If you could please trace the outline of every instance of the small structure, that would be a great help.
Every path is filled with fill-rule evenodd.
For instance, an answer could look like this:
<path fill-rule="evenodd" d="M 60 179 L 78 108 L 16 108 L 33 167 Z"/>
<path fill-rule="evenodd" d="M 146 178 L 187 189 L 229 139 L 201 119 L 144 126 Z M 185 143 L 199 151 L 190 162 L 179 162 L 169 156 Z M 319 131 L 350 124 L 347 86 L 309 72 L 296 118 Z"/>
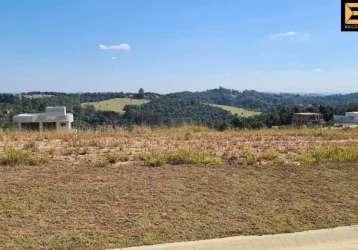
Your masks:
<path fill-rule="evenodd" d="M 335 115 L 334 117 L 334 121 L 336 125 L 341 126 L 358 126 L 358 112 L 346 112 L 345 115 Z"/>
<path fill-rule="evenodd" d="M 66 106 L 58 106 L 56 107 L 47 107 L 44 113 L 20 114 L 13 117 L 13 122 L 16 123 L 19 130 L 25 129 L 26 130 L 36 130 L 40 131 L 47 130 L 71 129 L 71 125 L 73 121 L 73 113 L 66 113 Z"/>
<path fill-rule="evenodd" d="M 324 120 L 322 114 L 318 113 L 296 113 L 293 115 L 292 124 L 295 126 L 305 126 L 303 125 L 310 126 L 316 126 L 324 124 Z"/>

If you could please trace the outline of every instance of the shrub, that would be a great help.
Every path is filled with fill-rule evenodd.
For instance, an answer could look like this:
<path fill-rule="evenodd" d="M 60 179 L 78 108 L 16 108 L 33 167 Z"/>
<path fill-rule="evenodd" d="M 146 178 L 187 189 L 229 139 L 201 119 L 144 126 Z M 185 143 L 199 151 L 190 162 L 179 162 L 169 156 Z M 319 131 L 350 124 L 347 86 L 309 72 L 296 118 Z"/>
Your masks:
<path fill-rule="evenodd" d="M 269 151 L 264 151 L 263 153 L 259 154 L 258 159 L 261 160 L 269 161 L 273 161 L 277 160 L 280 156 L 278 152 L 271 150 L 267 150 Z"/>
<path fill-rule="evenodd" d="M 116 163 L 119 159 L 119 156 L 114 154 L 109 154 L 106 158 L 109 163 L 112 164 Z"/>
<path fill-rule="evenodd" d="M 215 156 L 208 154 L 196 151 L 192 151 L 181 149 L 180 150 L 168 152 L 152 152 L 142 155 L 141 158 L 147 165 L 155 167 L 160 166 L 164 164 L 176 165 L 187 164 L 192 164 L 197 165 L 195 164 L 210 165 L 218 165 L 222 163 L 221 159 Z"/>
<path fill-rule="evenodd" d="M 47 163 L 47 159 L 39 155 L 34 154 L 34 153 L 29 151 L 16 149 L 11 147 L 7 148 L 6 148 L 4 153 L 0 160 L 1 164 L 4 165 L 14 166 L 17 165 L 30 165 L 32 166 L 37 165 L 41 165 L 45 163 Z"/>
<path fill-rule="evenodd" d="M 253 165 L 257 163 L 257 159 L 255 155 L 253 154 L 249 154 L 248 156 L 247 154 L 246 161 L 247 165 Z"/>
<path fill-rule="evenodd" d="M 105 167 L 109 165 L 115 164 L 116 162 L 121 161 L 122 158 L 118 155 L 114 154 L 109 154 L 104 157 L 95 161 L 93 165 L 100 168 Z M 126 159 L 128 160 L 128 158 L 125 158 Z M 123 158 L 124 160 L 124 156 Z"/>
<path fill-rule="evenodd" d="M 302 153 L 304 154 L 300 154 L 296 156 L 296 161 L 297 161 L 305 165 L 309 165 L 315 162 L 314 158 L 312 157 L 313 156 L 307 153 Z"/>
<path fill-rule="evenodd" d="M 107 159 L 98 159 L 100 160 L 96 160 L 94 163 L 94 167 L 101 168 L 103 168 L 111 164 L 110 163 Z"/>
<path fill-rule="evenodd" d="M 160 153 L 152 152 L 145 154 L 141 156 L 140 157 L 141 161 L 142 159 L 146 165 L 153 167 L 158 167 L 164 165 L 166 162 L 166 157 L 164 153 Z"/>
<path fill-rule="evenodd" d="M 167 157 L 167 163 L 174 165 L 183 164 L 194 164 L 213 165 L 217 165 L 223 162 L 219 158 L 215 156 L 214 156 L 204 153 L 196 151 L 191 151 L 182 149 L 180 150 L 168 153 Z"/>
<path fill-rule="evenodd" d="M 255 165 L 257 162 L 257 158 L 255 154 L 254 154 L 250 151 L 246 149 L 244 149 L 241 153 L 242 155 L 245 159 L 246 164 L 249 165 Z"/>
<path fill-rule="evenodd" d="M 310 152 L 308 152 L 301 154 L 296 157 L 296 160 L 304 164 L 306 164 L 326 162 L 332 161 L 333 162 L 353 162 L 358 161 L 358 148 L 354 147 L 340 147 L 334 146 L 336 147 L 319 147 Z"/>

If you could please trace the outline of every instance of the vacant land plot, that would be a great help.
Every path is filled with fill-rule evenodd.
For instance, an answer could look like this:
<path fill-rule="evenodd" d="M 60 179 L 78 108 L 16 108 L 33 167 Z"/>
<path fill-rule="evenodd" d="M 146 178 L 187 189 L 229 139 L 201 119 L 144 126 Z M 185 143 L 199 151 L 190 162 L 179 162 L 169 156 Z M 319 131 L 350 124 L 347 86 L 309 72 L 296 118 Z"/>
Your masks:
<path fill-rule="evenodd" d="M 259 112 L 251 111 L 249 110 L 237 107 L 224 105 L 212 104 L 209 105 L 220 108 L 230 112 L 235 115 L 239 116 L 240 117 L 249 117 L 253 116 L 258 115 L 261 113 Z"/>
<path fill-rule="evenodd" d="M 154 130 L 146 129 L 80 132 L 74 133 L 30 133 L 4 132 L 0 134 L 0 179 L 0 245 L 6 249 L 24 248 L 35 249 L 97 249 L 241 235 L 289 232 L 354 224 L 358 223 L 358 162 L 355 156 L 358 143 L 358 130 L 321 130 L 301 129 L 219 132 L 195 127 L 191 128 Z M 310 161 L 300 160 L 308 157 Z"/>
<path fill-rule="evenodd" d="M 96 109 L 97 110 L 106 111 L 123 112 L 123 108 L 127 105 L 140 105 L 148 102 L 148 100 L 142 99 L 122 98 L 115 98 L 113 99 L 112 99 L 96 102 L 83 103 L 82 105 L 93 105 Z"/>

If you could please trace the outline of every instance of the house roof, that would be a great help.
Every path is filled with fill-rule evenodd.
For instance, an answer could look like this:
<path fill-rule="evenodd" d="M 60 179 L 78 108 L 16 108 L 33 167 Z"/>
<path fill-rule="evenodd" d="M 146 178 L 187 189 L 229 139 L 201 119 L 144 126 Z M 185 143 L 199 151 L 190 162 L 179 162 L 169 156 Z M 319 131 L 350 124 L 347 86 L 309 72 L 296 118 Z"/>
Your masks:
<path fill-rule="evenodd" d="M 22 123 L 43 122 L 73 122 L 73 114 L 71 113 L 66 113 L 66 107 L 46 107 L 46 112 L 40 113 L 27 113 L 15 115 L 12 120 L 16 123 Z"/>
<path fill-rule="evenodd" d="M 308 115 L 306 116 L 311 115 L 322 115 L 319 113 L 312 113 L 308 112 L 305 112 L 301 113 L 295 113 L 295 115 Z"/>

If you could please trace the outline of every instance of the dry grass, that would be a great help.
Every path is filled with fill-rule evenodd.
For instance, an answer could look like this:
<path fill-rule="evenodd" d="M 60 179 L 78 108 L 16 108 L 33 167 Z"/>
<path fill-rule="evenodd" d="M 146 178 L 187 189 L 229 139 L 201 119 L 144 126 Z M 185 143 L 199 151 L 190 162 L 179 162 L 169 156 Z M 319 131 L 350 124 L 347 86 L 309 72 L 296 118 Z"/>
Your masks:
<path fill-rule="evenodd" d="M 0 245 L 5 249 L 25 248 L 42 249 L 100 249 L 167 242 L 202 239 L 246 234 L 261 234 L 298 231 L 358 223 L 358 173 L 356 164 L 341 164 L 321 165 L 314 168 L 298 167 L 229 167 L 217 168 L 197 166 L 167 166 L 152 168 L 138 166 L 120 167 L 109 165 L 104 168 L 95 168 L 90 165 L 82 164 L 75 166 L 69 164 L 56 162 L 47 166 L 22 168 L 15 171 L 2 171 L 0 187 Z"/>
<path fill-rule="evenodd" d="M 131 130 L 86 131 L 74 133 L 57 132 L 33 133 L 3 131 L 0 135 L 0 157 L 7 158 L 9 147 L 14 151 L 48 158 L 48 162 L 41 165 L 32 166 L 20 161 L 17 168 L 0 166 L 0 246 L 5 249 L 99 249 L 188 240 L 204 239 L 246 234 L 260 234 L 297 231 L 358 223 L 358 166 L 351 150 L 358 147 L 358 130 L 313 129 L 233 130 L 219 132 L 200 127 L 181 128 L 161 129 L 137 128 Z M 157 168 L 147 167 L 139 157 L 153 153 L 157 155 L 165 155 L 165 164 Z M 310 167 L 302 166 L 299 157 L 305 154 L 316 159 Z M 219 166 L 205 166 L 206 158 L 218 160 Z"/>
<path fill-rule="evenodd" d="M 192 151 L 187 150 L 183 149 L 178 150 L 169 152 L 152 152 L 141 155 L 140 158 L 145 164 L 154 167 L 158 167 L 164 165 L 164 164 L 177 165 L 189 164 L 194 165 L 218 165 L 222 164 L 222 160 L 216 156 L 210 155 L 204 152 L 200 152 L 192 150 Z"/>
<path fill-rule="evenodd" d="M 139 156 L 151 152 L 171 152 L 181 150 L 200 152 L 224 160 L 231 159 L 230 163 L 241 164 L 264 164 L 277 161 L 298 164 L 297 156 L 320 147 L 355 147 L 358 143 L 358 129 L 274 129 L 252 130 L 228 130 L 224 132 L 219 132 L 201 127 L 192 127 L 160 129 L 138 128 L 129 131 L 120 129 L 116 130 L 81 131 L 76 133 L 56 132 L 35 133 L 3 131 L 0 135 L 0 155 L 5 147 L 35 151 L 50 157 L 54 160 L 63 160 L 70 161 L 77 165 L 79 161 L 93 162 L 106 158 L 110 155 L 116 155 L 121 162 L 137 163 Z"/>
<path fill-rule="evenodd" d="M 105 101 L 94 102 L 82 103 L 82 106 L 90 105 L 94 106 L 96 110 L 109 111 L 121 112 L 122 113 L 125 106 L 128 105 L 140 105 L 149 102 L 148 100 L 142 99 L 122 98 L 113 98 L 115 99 L 103 100 Z"/>
<path fill-rule="evenodd" d="M 210 104 L 210 106 L 217 107 L 225 110 L 231 112 L 231 113 L 240 117 L 249 117 L 253 116 L 258 115 L 261 113 L 259 112 L 252 111 L 245 109 L 241 108 L 232 106 L 222 105 L 214 104 Z"/>
<path fill-rule="evenodd" d="M 16 148 L 8 147 L 10 148 L 5 148 L 4 152 L 1 158 L 0 159 L 0 163 L 1 165 L 10 166 L 14 166 L 29 165 L 33 166 L 40 165 L 44 164 L 48 162 L 47 158 L 44 157 L 36 154 L 30 151 L 26 150 L 14 149 Z"/>

